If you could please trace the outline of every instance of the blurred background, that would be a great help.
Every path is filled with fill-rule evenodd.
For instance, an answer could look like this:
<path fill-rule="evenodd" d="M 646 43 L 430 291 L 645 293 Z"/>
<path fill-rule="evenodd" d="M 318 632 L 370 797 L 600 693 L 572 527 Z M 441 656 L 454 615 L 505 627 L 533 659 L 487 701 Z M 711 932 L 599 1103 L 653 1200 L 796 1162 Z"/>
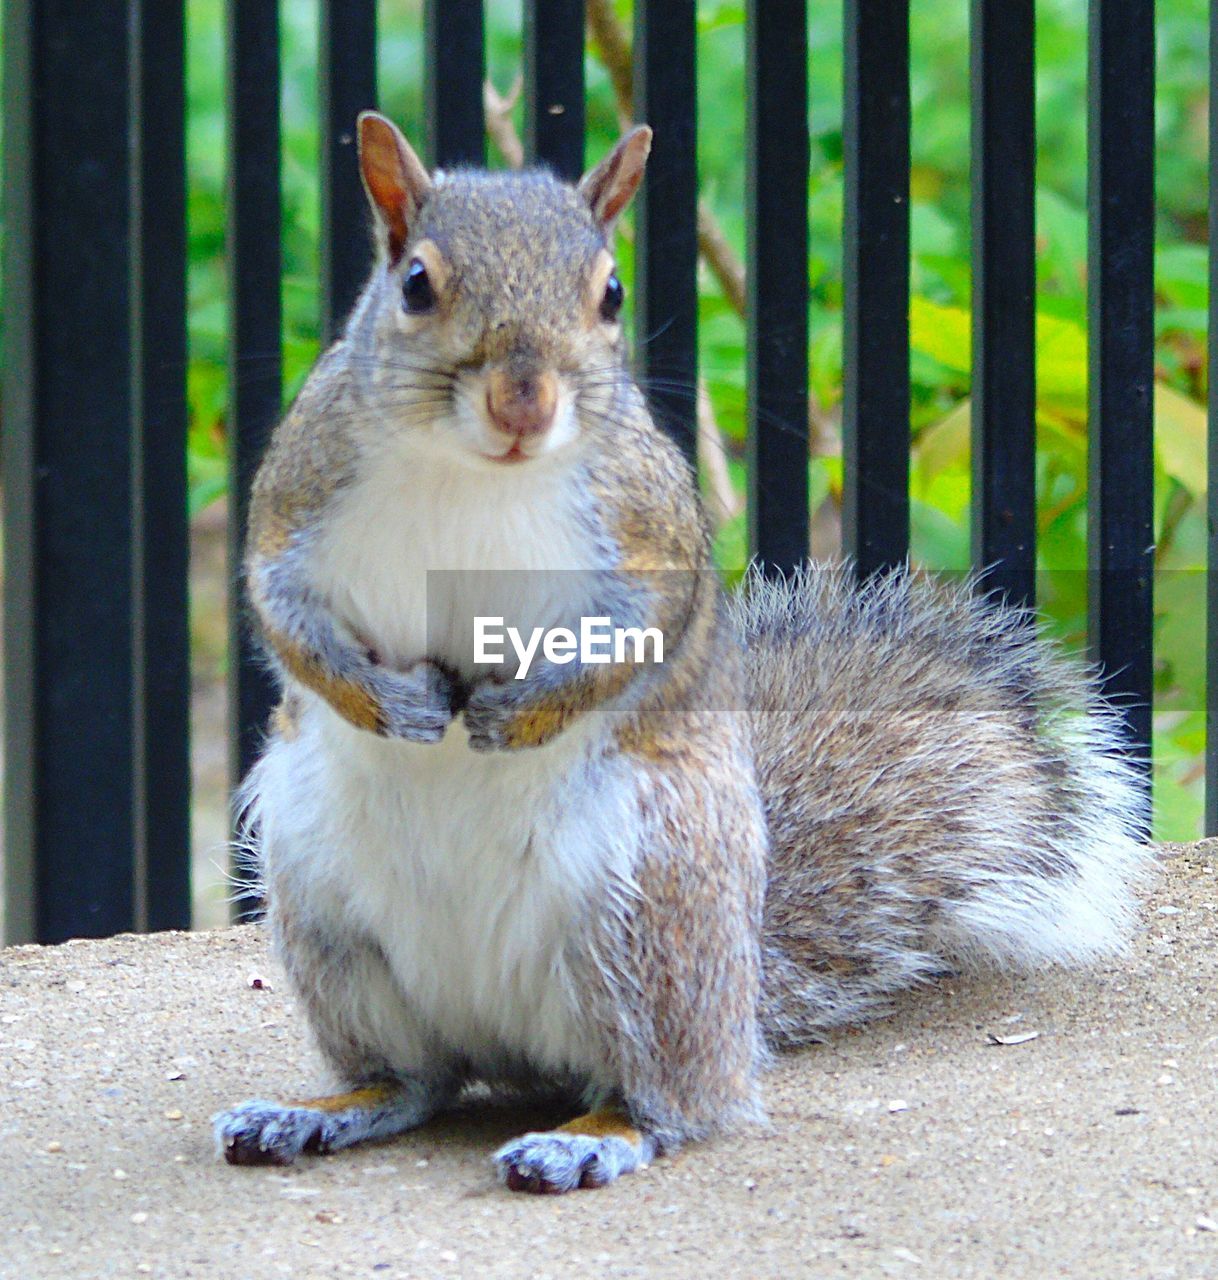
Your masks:
<path fill-rule="evenodd" d="M 1201 834 L 1204 727 L 1204 616 L 1207 246 L 1207 0 L 1159 0 L 1157 7 L 1156 552 L 1155 834 L 1162 839 L 1193 839 Z M 912 169 L 911 196 L 912 550 L 916 563 L 935 570 L 965 570 L 969 563 L 969 412 L 970 356 L 968 0 L 913 0 L 911 17 Z M 189 364 L 195 927 L 226 921 L 225 590 L 226 306 L 224 178 L 224 7 L 220 0 L 188 0 Z M 1038 466 L 1039 602 L 1050 629 L 1081 649 L 1085 639 L 1086 489 L 1086 0 L 1041 0 L 1037 7 Z M 745 556 L 743 489 L 745 349 L 739 285 L 744 243 L 744 5 L 703 0 L 698 4 L 699 148 L 704 258 L 699 273 L 702 479 L 717 532 L 717 555 L 729 577 L 740 573 Z M 810 180 L 811 392 L 809 477 L 814 555 L 833 556 L 839 545 L 842 313 L 842 13 L 837 1 L 810 5 Z M 280 4 L 283 41 L 284 357 L 286 398 L 295 393 L 318 351 L 317 9 L 309 0 Z M 630 5 L 619 0 L 591 0 L 587 68 L 588 163 L 608 149 L 630 111 L 619 90 L 628 83 Z M 380 0 L 379 106 L 422 143 L 422 0 Z M 488 158 L 495 168 L 518 163 L 521 11 L 516 0 L 487 0 Z M 622 275 L 630 288 L 630 252 L 622 247 Z M 774 129 L 800 129 L 806 122 L 779 119 Z"/>

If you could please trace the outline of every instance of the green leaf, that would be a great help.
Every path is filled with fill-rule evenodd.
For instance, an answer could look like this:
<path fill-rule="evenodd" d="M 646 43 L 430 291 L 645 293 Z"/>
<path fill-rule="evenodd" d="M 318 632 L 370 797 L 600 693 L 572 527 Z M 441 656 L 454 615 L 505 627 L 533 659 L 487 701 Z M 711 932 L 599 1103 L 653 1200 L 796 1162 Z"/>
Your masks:
<path fill-rule="evenodd" d="M 972 400 L 967 398 L 955 405 L 945 416 L 922 431 L 913 448 L 915 475 L 929 477 L 954 468 L 967 467 L 969 462 Z"/>
<path fill-rule="evenodd" d="M 1038 183 L 1035 200 L 1038 247 L 1037 262 L 1037 279 L 1042 289 L 1050 289 L 1081 299 L 1084 292 L 1085 268 L 1087 252 L 1087 220 L 1085 210 L 1074 204 L 1058 192 Z"/>
<path fill-rule="evenodd" d="M 747 535 L 747 519 L 745 513 L 740 514 L 725 522 L 715 537 L 713 552 L 714 561 L 730 582 L 738 580 L 748 562 Z"/>
<path fill-rule="evenodd" d="M 1203 338 L 1208 324 L 1208 314 L 1204 302 L 1194 306 L 1160 306 L 1155 309 L 1155 327 L 1156 339 L 1170 333 L 1184 334 L 1197 338 Z"/>
<path fill-rule="evenodd" d="M 915 498 L 910 503 L 911 535 L 911 557 L 917 565 L 934 571 L 967 569 L 970 561 L 968 520 L 953 520 L 938 508 Z"/>
<path fill-rule="evenodd" d="M 1160 246 L 1156 251 L 1155 278 L 1157 289 L 1175 301 L 1185 305 L 1201 306 L 1208 292 L 1208 254 L 1204 246 L 1199 244 L 1178 243 Z"/>

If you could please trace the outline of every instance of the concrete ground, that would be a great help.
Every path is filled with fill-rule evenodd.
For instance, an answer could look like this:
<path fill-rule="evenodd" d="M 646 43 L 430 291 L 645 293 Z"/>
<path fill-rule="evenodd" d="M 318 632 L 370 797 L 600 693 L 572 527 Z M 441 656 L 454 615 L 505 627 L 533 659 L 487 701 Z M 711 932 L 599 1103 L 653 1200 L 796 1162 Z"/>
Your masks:
<path fill-rule="evenodd" d="M 694 1148 L 604 1190 L 546 1199 L 511 1194 L 495 1185 L 485 1156 L 500 1142 L 548 1117 L 479 1107 L 394 1141 L 281 1170 L 229 1168 L 213 1156 L 209 1115 L 246 1096 L 308 1094 L 324 1079 L 260 932 L 253 928 L 0 951 L 0 1277 L 490 1277 L 645 1276 L 717 1278 L 808 1276 L 1218 1278 L 1218 842 L 1175 851 L 1147 907 L 1147 925 L 1130 958 L 1092 973 L 948 983 L 906 1000 L 897 1016 L 782 1061 L 768 1082 L 772 1131 Z"/>

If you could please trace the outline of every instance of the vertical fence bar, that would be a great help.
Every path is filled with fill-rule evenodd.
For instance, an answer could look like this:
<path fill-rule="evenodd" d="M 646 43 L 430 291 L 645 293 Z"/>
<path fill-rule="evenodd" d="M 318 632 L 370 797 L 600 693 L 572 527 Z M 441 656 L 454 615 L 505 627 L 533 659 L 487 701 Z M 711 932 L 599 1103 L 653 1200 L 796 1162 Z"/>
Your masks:
<path fill-rule="evenodd" d="M 1104 667 L 1106 692 L 1120 705 L 1132 752 L 1148 764 L 1151 744 L 1153 571 L 1153 392 L 1154 72 L 1155 38 L 1153 0 L 1128 0 L 1120 6 L 1091 0 L 1089 27 L 1089 240 L 1088 287 L 1089 337 L 1089 496 L 1088 500 L 1089 632 L 1092 655 Z"/>
<path fill-rule="evenodd" d="M 1211 3 L 1209 37 L 1209 135 L 1210 157 L 1209 186 L 1209 302 L 1208 349 L 1210 374 L 1208 396 L 1207 483 L 1208 533 L 1206 569 L 1207 607 L 1205 835 L 1218 835 L 1218 379 L 1213 372 L 1218 369 L 1218 3 Z"/>
<path fill-rule="evenodd" d="M 319 119 L 323 134 L 321 141 L 321 313 L 323 343 L 330 343 L 338 334 L 369 271 L 372 258 L 365 199 L 359 175 L 356 148 L 356 119 L 360 111 L 376 106 L 376 0 L 320 0 L 320 52 Z"/>
<path fill-rule="evenodd" d="M 256 757 L 275 694 L 272 680 L 259 659 L 243 592 L 241 566 L 250 486 L 271 429 L 281 409 L 282 346 L 281 333 L 280 61 L 277 5 L 228 0 L 228 255 L 230 315 L 229 380 L 229 668 L 230 778 L 235 787 Z M 252 902 L 237 903 L 238 913 L 249 913 Z"/>
<path fill-rule="evenodd" d="M 638 0 L 634 12 L 634 102 L 636 119 L 653 127 L 654 139 L 646 176 L 635 205 L 635 342 L 638 373 L 659 424 L 672 435 L 692 462 L 696 460 L 697 310 L 697 218 L 696 17 L 694 0 Z"/>
<path fill-rule="evenodd" d="M 844 254 L 843 548 L 853 559 L 862 578 L 904 562 L 909 545 L 909 211 L 910 137 L 908 0 L 845 0 L 845 70 L 844 132 L 845 199 Z"/>
<path fill-rule="evenodd" d="M 427 162 L 432 166 L 483 165 L 485 161 L 485 122 L 483 96 L 485 70 L 483 0 L 424 0 L 424 33 L 425 55 L 424 93 L 428 144 Z"/>
<path fill-rule="evenodd" d="M 525 113 L 524 146 L 527 161 L 545 163 L 561 176 L 573 181 L 581 175 L 584 164 L 584 5 L 581 0 L 527 0 L 524 13 L 524 85 Z"/>
<path fill-rule="evenodd" d="M 749 0 L 746 20 L 748 313 L 747 364 L 749 428 L 749 546 L 766 571 L 787 571 L 807 558 L 809 545 L 808 474 L 808 276 L 802 267 L 808 252 L 807 186 L 809 159 L 807 116 L 807 36 L 805 3 Z"/>
<path fill-rule="evenodd" d="M 3 304 L 4 308 L 3 427 L 3 537 L 5 756 L 4 930 L 0 942 L 11 944 L 38 940 L 38 844 L 41 833 L 38 810 L 38 665 L 36 599 L 39 502 L 36 374 L 38 366 L 35 301 L 39 284 L 35 262 L 38 209 L 35 123 L 32 96 L 40 78 L 39 47 L 33 27 L 38 0 L 5 0 L 3 17 L 4 171 Z"/>
<path fill-rule="evenodd" d="M 186 238 L 184 6 L 181 0 L 143 1 L 132 31 L 133 251 L 133 381 L 135 576 L 135 738 L 141 923 L 150 929 L 190 928 L 190 812 L 188 568 L 189 564 L 186 457 Z"/>
<path fill-rule="evenodd" d="M 8 940 L 60 941 L 71 936 L 102 936 L 135 927 L 135 794 L 133 768 L 130 285 L 128 15 L 123 6 L 69 4 L 61 0 L 6 0 L 4 29 L 5 149 L 4 581 L 6 637 L 6 928 Z"/>
<path fill-rule="evenodd" d="M 1012 604 L 1035 604 L 1035 141 L 1034 0 L 971 0 L 973 342 L 972 409 L 972 559 L 987 588 L 1002 592 Z"/>

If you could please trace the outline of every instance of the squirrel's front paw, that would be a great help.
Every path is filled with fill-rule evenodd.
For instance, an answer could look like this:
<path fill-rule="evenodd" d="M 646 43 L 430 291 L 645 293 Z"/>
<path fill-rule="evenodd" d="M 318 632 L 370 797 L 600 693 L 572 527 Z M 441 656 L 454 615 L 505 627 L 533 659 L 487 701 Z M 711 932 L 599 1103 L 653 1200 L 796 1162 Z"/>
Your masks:
<path fill-rule="evenodd" d="M 439 742 L 459 708 L 457 683 L 440 665 L 423 658 L 404 671 L 375 666 L 367 678 L 379 705 L 382 736 L 424 743 Z"/>
<path fill-rule="evenodd" d="M 516 731 L 519 726 L 524 699 L 519 682 L 488 678 L 475 685 L 469 695 L 464 708 L 464 720 L 471 748 L 483 752 L 517 748 L 527 744 Z"/>

